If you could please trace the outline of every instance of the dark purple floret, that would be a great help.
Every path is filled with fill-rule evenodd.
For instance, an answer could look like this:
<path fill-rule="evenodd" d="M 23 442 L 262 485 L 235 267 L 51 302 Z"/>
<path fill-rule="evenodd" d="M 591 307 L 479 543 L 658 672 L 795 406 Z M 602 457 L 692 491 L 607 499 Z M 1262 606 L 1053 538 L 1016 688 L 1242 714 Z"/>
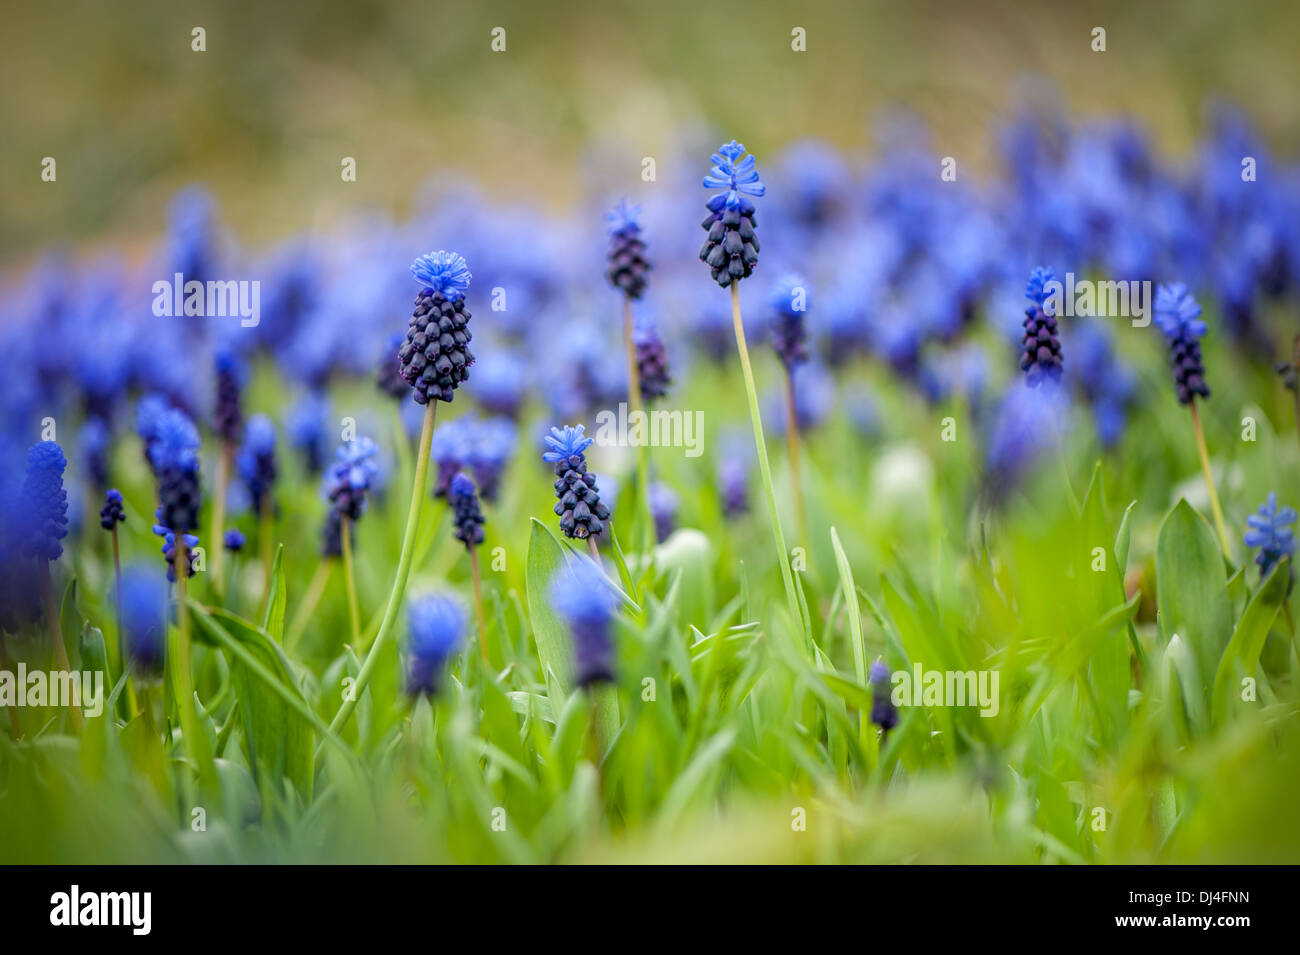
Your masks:
<path fill-rule="evenodd" d="M 757 263 L 760 246 L 756 233 L 755 207 L 747 196 L 763 196 L 766 188 L 759 180 L 753 155 L 746 156 L 744 146 L 734 140 L 722 145 L 712 157 L 713 166 L 703 181 L 705 188 L 722 190 L 710 198 L 707 204 L 709 214 L 701 224 L 708 234 L 698 257 L 709 266 L 712 278 L 720 287 L 727 288 L 733 283 L 750 276 Z"/>
<path fill-rule="evenodd" d="M 174 583 L 177 578 L 176 570 L 177 552 L 177 536 L 172 530 L 161 524 L 157 524 L 152 528 L 155 535 L 162 537 L 163 543 L 161 550 L 167 564 L 167 581 Z M 199 537 L 186 533 L 181 535 L 180 539 L 184 546 L 186 555 L 187 577 L 193 577 L 197 571 L 196 566 L 197 556 L 194 549 L 199 543 Z"/>
<path fill-rule="evenodd" d="M 1207 331 L 1206 323 L 1200 318 L 1202 308 L 1182 283 L 1158 286 L 1154 306 L 1154 320 L 1167 338 L 1178 400 L 1183 405 L 1189 404 L 1197 397 L 1208 398 L 1211 393 L 1205 378 L 1205 372 L 1199 340 Z"/>
<path fill-rule="evenodd" d="M 1025 310 L 1023 345 L 1019 368 L 1026 373 L 1026 383 L 1035 388 L 1045 380 L 1060 381 L 1063 365 L 1057 318 L 1045 311 L 1048 296 L 1044 286 L 1054 278 L 1051 269 L 1036 268 L 1027 285 L 1026 297 L 1033 303 Z"/>
<path fill-rule="evenodd" d="M 448 500 L 453 513 L 454 537 L 469 547 L 481 544 L 484 540 L 483 527 L 485 520 L 480 508 L 477 494 L 473 481 L 462 472 L 458 472 L 449 483 Z"/>
<path fill-rule="evenodd" d="M 623 199 L 617 208 L 605 215 L 609 223 L 610 239 L 607 278 L 630 299 L 640 299 L 644 293 L 651 266 L 645 255 L 646 247 L 641 235 L 639 220 L 640 208 Z"/>
<path fill-rule="evenodd" d="M 233 554 L 237 554 L 242 550 L 246 543 L 246 537 L 238 528 L 233 528 L 226 531 L 224 535 L 223 542 L 225 549 Z"/>
<path fill-rule="evenodd" d="M 105 496 L 105 502 L 100 512 L 100 525 L 105 530 L 113 530 L 117 523 L 125 522 L 124 502 L 121 493 L 116 489 L 109 489 Z"/>
<path fill-rule="evenodd" d="M 636 357 L 642 400 L 649 402 L 665 396 L 672 381 L 669 370 L 667 353 L 656 329 L 652 327 L 646 327 L 639 330 L 634 337 Z"/>

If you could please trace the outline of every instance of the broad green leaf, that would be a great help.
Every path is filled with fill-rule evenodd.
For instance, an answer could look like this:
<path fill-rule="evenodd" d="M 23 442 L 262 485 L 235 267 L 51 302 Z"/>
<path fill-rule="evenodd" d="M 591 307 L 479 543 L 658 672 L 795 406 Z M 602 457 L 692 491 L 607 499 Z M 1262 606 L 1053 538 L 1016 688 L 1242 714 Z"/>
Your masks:
<path fill-rule="evenodd" d="M 1180 500 L 1165 519 L 1158 533 L 1156 549 L 1157 601 L 1165 637 L 1178 633 L 1190 648 L 1198 663 L 1201 687 L 1207 691 L 1212 685 L 1219 663 L 1232 632 L 1232 615 L 1223 558 L 1213 532 L 1204 519 L 1184 500 Z"/>
<path fill-rule="evenodd" d="M 566 626 L 551 606 L 549 588 L 554 574 L 563 566 L 564 554 L 562 547 L 549 530 L 535 518 L 531 520 L 531 532 L 525 572 L 526 593 L 532 630 L 543 672 L 553 674 L 562 696 L 555 704 L 563 711 L 564 705 L 563 696 L 569 694 L 573 687 L 572 654 L 570 639 Z"/>
<path fill-rule="evenodd" d="M 1234 695 L 1233 686 L 1243 677 L 1254 677 L 1267 635 L 1286 597 L 1290 576 L 1289 562 L 1280 562 L 1253 595 L 1234 631 L 1217 669 L 1214 684 L 1213 712 L 1216 725 L 1223 721 Z"/>

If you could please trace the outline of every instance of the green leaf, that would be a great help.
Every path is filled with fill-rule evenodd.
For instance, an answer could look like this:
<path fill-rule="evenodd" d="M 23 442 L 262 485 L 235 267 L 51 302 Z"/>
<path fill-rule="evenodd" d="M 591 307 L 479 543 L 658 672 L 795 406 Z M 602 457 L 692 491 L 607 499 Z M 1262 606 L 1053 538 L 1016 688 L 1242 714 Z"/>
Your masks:
<path fill-rule="evenodd" d="M 272 565 L 271 583 L 262 628 L 276 644 L 282 643 L 287 595 L 282 559 L 284 547 L 282 543 L 277 546 Z"/>
<path fill-rule="evenodd" d="M 200 605 L 190 602 L 198 625 L 215 642 L 226 650 L 237 695 L 240 702 L 239 712 L 250 763 L 260 788 L 263 779 L 277 789 L 281 778 L 288 778 L 307 801 L 311 800 L 314 770 L 314 729 L 327 730 L 311 710 L 297 688 L 291 665 L 280 648 L 264 630 L 225 610 L 212 610 L 210 614 L 204 613 Z"/>
<path fill-rule="evenodd" d="M 564 552 L 559 542 L 543 524 L 534 518 L 530 521 L 532 526 L 526 564 L 525 583 L 530 622 L 543 673 L 552 674 L 561 695 L 553 704 L 562 711 L 564 707 L 564 697 L 573 689 L 572 651 L 567 628 L 551 606 L 549 595 L 549 587 L 554 574 L 563 566 Z"/>
<path fill-rule="evenodd" d="M 1163 522 L 1158 534 L 1156 548 L 1157 602 L 1166 639 L 1175 633 L 1180 634 L 1196 658 L 1200 672 L 1200 686 L 1206 690 L 1213 685 L 1215 674 L 1232 631 L 1232 613 L 1223 559 L 1214 534 L 1204 519 L 1184 500 L 1180 500 Z"/>
<path fill-rule="evenodd" d="M 1289 562 L 1280 562 L 1256 591 L 1237 625 L 1220 661 L 1214 681 L 1213 698 L 1213 713 L 1215 724 L 1221 723 L 1233 698 L 1233 686 L 1241 677 L 1254 676 L 1269 631 L 1286 597 L 1290 576 Z"/>

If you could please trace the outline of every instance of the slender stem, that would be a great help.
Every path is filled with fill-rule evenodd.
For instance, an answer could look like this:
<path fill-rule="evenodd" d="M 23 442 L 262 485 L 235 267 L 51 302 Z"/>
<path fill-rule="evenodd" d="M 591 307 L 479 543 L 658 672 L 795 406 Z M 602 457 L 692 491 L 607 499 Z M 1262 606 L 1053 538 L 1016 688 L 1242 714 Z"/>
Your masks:
<path fill-rule="evenodd" d="M 21 733 L 16 703 L 11 701 L 8 708 L 13 738 L 17 740 L 21 737 Z M 0 629 L 0 670 L 9 671 L 10 667 L 5 640 L 4 631 Z"/>
<path fill-rule="evenodd" d="M 269 489 L 262 498 L 259 519 L 259 547 L 264 576 L 264 590 L 259 616 L 263 614 L 269 601 L 272 585 L 273 561 L 273 516 L 274 506 Z"/>
<path fill-rule="evenodd" d="M 118 528 L 115 523 L 111 531 L 112 550 L 114 567 L 116 598 L 115 615 L 117 631 L 117 655 L 119 667 L 119 674 L 126 674 L 125 633 L 122 612 L 122 580 Z M 127 718 L 133 717 L 135 713 L 135 699 L 130 680 L 125 685 L 124 696 Z"/>
<path fill-rule="evenodd" d="M 296 610 L 287 633 L 285 645 L 289 648 L 295 647 L 308 622 L 313 615 L 324 593 L 335 562 L 331 559 L 323 559 L 318 563 L 316 571 L 301 602 Z"/>
<path fill-rule="evenodd" d="M 234 449 L 228 441 L 223 440 L 216 474 L 209 540 L 209 545 L 213 552 L 212 578 L 219 597 L 225 596 L 225 580 L 222 574 L 223 555 L 222 538 L 224 530 L 225 505 Z"/>
<path fill-rule="evenodd" d="M 179 713 L 185 747 L 195 762 L 201 780 L 205 782 L 204 796 L 219 802 L 221 794 L 214 759 L 204 731 L 200 726 L 196 707 L 191 658 L 191 635 L 187 596 L 187 586 L 190 564 L 189 548 L 183 540 L 184 532 L 175 532 L 174 570 L 178 596 L 176 637 L 168 663 L 171 675 L 173 694 Z M 194 805 L 188 780 L 186 776 L 187 799 Z"/>
<path fill-rule="evenodd" d="M 52 640 L 55 663 L 62 672 L 70 672 L 70 665 L 61 630 L 61 624 L 57 604 L 55 600 L 53 584 L 49 561 L 40 559 L 44 605 Z M 79 707 L 73 705 L 69 698 L 68 708 L 73 728 L 77 735 L 81 735 L 83 723 L 82 715 Z"/>
<path fill-rule="evenodd" d="M 381 624 L 354 683 L 329 727 L 335 734 L 349 718 L 372 675 L 397 616 L 401 604 L 410 570 L 411 558 L 425 494 L 431 443 L 436 414 L 436 401 L 430 401 L 426 408 L 417 456 L 411 499 L 394 582 Z"/>
<path fill-rule="evenodd" d="M 731 285 L 731 303 L 733 319 L 733 328 L 746 389 L 758 461 L 764 485 L 779 563 L 793 624 L 803 634 L 803 618 L 795 588 L 785 540 L 780 521 L 779 514 L 766 447 L 753 374 L 748 352 L 738 296 L 738 284 L 734 280 Z"/>
<path fill-rule="evenodd" d="M 629 410 L 634 414 L 644 413 L 639 372 L 634 336 L 631 298 L 624 295 L 623 310 L 623 324 L 627 369 Z M 650 509 L 649 492 L 649 449 L 646 442 L 639 442 L 637 446 L 637 489 L 640 505 L 638 509 L 642 552 L 649 551 L 652 540 L 653 517 Z"/>
<path fill-rule="evenodd" d="M 1194 396 L 1189 404 L 1201 466 L 1208 490 L 1214 523 L 1221 547 L 1225 556 L 1230 556 L 1230 545 L 1222 510 L 1212 474 L 1206 443 L 1197 403 Z"/>
<path fill-rule="evenodd" d="M 786 393 L 788 422 L 786 432 L 792 491 L 795 503 L 796 524 L 800 543 L 806 546 L 809 542 L 801 483 L 801 469 L 799 427 L 792 369 L 787 369 L 786 380 Z"/>
<path fill-rule="evenodd" d="M 594 537 L 588 535 L 587 541 L 589 552 L 598 565 L 602 565 L 597 543 Z"/>
<path fill-rule="evenodd" d="M 347 516 L 343 515 L 340 520 L 342 561 L 344 570 L 351 626 L 352 643 L 354 647 L 359 646 L 361 633 L 359 609 L 355 585 L 351 547 L 351 535 L 350 528 L 351 522 Z"/>
<path fill-rule="evenodd" d="M 487 666 L 491 667 L 489 651 L 487 643 L 487 629 L 482 597 L 480 568 L 477 553 L 477 548 L 471 543 L 468 547 L 471 562 L 476 616 L 479 633 L 479 641 L 483 661 Z"/>

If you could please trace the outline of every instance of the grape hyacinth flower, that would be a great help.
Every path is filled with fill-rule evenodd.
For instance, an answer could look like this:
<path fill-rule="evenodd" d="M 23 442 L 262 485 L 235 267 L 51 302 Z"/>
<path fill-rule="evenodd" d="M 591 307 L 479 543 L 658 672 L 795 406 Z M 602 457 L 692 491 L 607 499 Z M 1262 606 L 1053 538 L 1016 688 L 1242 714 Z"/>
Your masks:
<path fill-rule="evenodd" d="M 668 485 L 656 481 L 650 488 L 650 504 L 658 543 L 664 542 L 675 530 L 680 501 L 676 492 Z"/>
<path fill-rule="evenodd" d="M 166 634 L 165 618 L 167 597 L 166 589 L 156 573 L 144 566 L 134 565 L 124 570 L 119 590 L 119 613 L 121 621 L 121 638 L 123 655 L 135 674 L 148 677 L 158 677 L 162 672 L 165 658 Z"/>
<path fill-rule="evenodd" d="M 452 477 L 467 465 L 473 445 L 473 421 L 464 416 L 438 426 L 431 436 L 431 456 L 437 467 L 433 488 L 433 497 L 445 498 Z"/>
<path fill-rule="evenodd" d="M 492 418 L 474 425 L 470 430 L 470 440 L 465 462 L 470 468 L 484 500 L 495 501 L 498 495 L 502 474 L 514 451 L 517 440 L 516 428 L 507 418 Z"/>
<path fill-rule="evenodd" d="M 468 370 L 475 360 L 468 347 L 471 337 L 467 326 L 471 316 L 464 306 L 464 294 L 471 280 L 471 274 L 463 257 L 451 252 L 438 251 L 418 257 L 411 266 L 411 273 L 423 287 L 417 298 L 405 340 L 398 352 L 402 378 L 412 386 L 414 400 L 423 406 L 431 400 L 452 401 L 455 389 L 468 378 Z"/>
<path fill-rule="evenodd" d="M 170 530 L 187 531 L 197 528 L 201 499 L 198 451 L 200 442 L 198 432 L 189 416 L 178 409 L 168 409 L 158 418 L 156 430 L 148 444 L 148 456 L 158 481 L 158 522 Z"/>
<path fill-rule="evenodd" d="M 767 500 L 777 558 L 790 615 L 802 632 L 802 615 L 781 523 L 766 445 L 752 367 L 750 362 L 739 298 L 739 281 L 751 275 L 758 260 L 759 245 L 755 228 L 755 207 L 748 197 L 762 197 L 766 191 L 757 171 L 754 156 L 745 154 L 744 146 L 733 140 L 713 154 L 710 174 L 703 179 L 704 188 L 720 190 L 707 201 L 709 214 L 701 224 L 708 234 L 699 256 L 709 266 L 711 277 L 721 288 L 729 288 L 733 331 L 745 385 L 756 452 Z"/>
<path fill-rule="evenodd" d="M 339 446 L 327 475 L 326 494 L 332 509 L 354 523 L 364 512 L 367 500 L 367 494 L 378 471 L 375 459 L 378 449 L 374 441 L 363 436 Z"/>
<path fill-rule="evenodd" d="M 52 441 L 43 441 L 29 449 L 21 493 L 21 518 L 24 528 L 22 550 L 25 555 L 35 559 L 40 577 L 44 608 L 52 640 L 55 662 L 59 669 L 66 673 L 70 669 L 54 594 L 50 563 L 62 555 L 62 539 L 68 534 L 68 500 L 63 485 L 63 476 L 67 461 L 60 446 Z M 82 723 L 81 710 L 69 700 L 69 712 L 75 732 L 80 735 Z"/>
<path fill-rule="evenodd" d="M 243 422 L 242 391 L 247 373 L 244 363 L 235 351 L 227 346 L 217 350 L 214 362 L 216 377 L 216 401 L 213 417 L 213 430 L 224 443 L 231 446 L 237 445 L 241 439 Z"/>
<path fill-rule="evenodd" d="M 639 220 L 641 209 L 624 197 L 616 208 L 606 213 L 610 237 L 607 277 L 614 286 L 622 291 L 627 298 L 635 300 L 641 298 L 646 288 L 647 274 L 652 268 L 645 255 L 646 247 L 641 237 L 641 228 Z"/>
<path fill-rule="evenodd" d="M 485 520 L 478 502 L 478 497 L 473 481 L 462 472 L 458 472 L 449 483 L 448 500 L 452 510 L 452 520 L 455 538 L 472 550 L 477 545 L 482 543 L 484 539 L 483 527 Z"/>
<path fill-rule="evenodd" d="M 240 448 L 237 461 L 237 469 L 248 490 L 254 512 L 263 516 L 273 513 L 274 504 L 272 495 L 278 472 L 275 448 L 276 436 L 274 426 L 267 416 L 259 414 L 251 417 L 247 422 L 244 441 Z"/>
<path fill-rule="evenodd" d="M 162 538 L 163 542 L 161 552 L 167 564 L 167 580 L 173 584 L 177 581 L 176 562 L 178 556 L 177 549 L 177 534 L 161 524 L 154 524 L 153 529 L 154 534 Z M 196 572 L 196 556 L 192 550 L 199 544 L 199 538 L 195 535 L 186 533 L 181 535 L 181 541 L 185 548 L 187 563 L 187 570 L 186 577 L 193 577 Z"/>
<path fill-rule="evenodd" d="M 1191 404 L 1197 396 L 1208 398 L 1211 392 L 1206 382 L 1199 340 L 1207 331 L 1206 323 L 1200 318 L 1202 309 L 1183 283 L 1159 286 L 1155 295 L 1154 320 L 1168 340 L 1178 400 L 1183 405 Z"/>
<path fill-rule="evenodd" d="M 788 272 L 780 277 L 770 291 L 768 302 L 773 311 L 771 330 L 772 344 L 787 372 L 809 359 L 807 331 L 805 317 L 810 297 L 807 284 L 798 273 Z"/>
<path fill-rule="evenodd" d="M 868 677 L 872 692 L 871 722 L 881 729 L 882 744 L 889 731 L 897 725 L 899 717 L 891 698 L 891 671 L 883 661 L 874 661 L 868 670 Z"/>
<path fill-rule="evenodd" d="M 594 551 L 594 538 L 601 534 L 610 515 L 608 507 L 601 502 L 595 476 L 588 471 L 584 452 L 594 441 L 584 435 L 584 426 L 580 424 L 576 426 L 554 427 L 544 441 L 550 450 L 543 453 L 543 460 L 553 465 L 557 477 L 554 486 L 558 501 L 553 512 L 560 517 L 560 528 L 567 537 L 589 540 Z"/>
<path fill-rule="evenodd" d="M 745 147 L 734 140 L 722 145 L 712 157 L 713 167 L 702 183 L 706 188 L 722 190 L 709 199 L 707 206 L 709 213 L 701 225 L 709 233 L 698 257 L 710 267 L 712 279 L 724 289 L 750 276 L 758 260 L 759 244 L 756 233 L 755 207 L 748 197 L 762 197 L 766 190 L 760 179 L 753 155 L 745 155 Z"/>
<path fill-rule="evenodd" d="M 580 687 L 587 687 L 600 682 L 608 682 L 614 679 L 614 649 L 611 628 L 618 601 L 598 563 L 578 557 L 552 579 L 550 591 L 552 605 L 569 626 L 573 639 L 575 684 Z"/>
<path fill-rule="evenodd" d="M 112 488 L 105 493 L 105 502 L 100 511 L 100 525 L 104 530 L 111 531 L 115 530 L 117 524 L 125 521 L 124 500 L 119 490 Z"/>
<path fill-rule="evenodd" d="M 1261 580 L 1269 574 L 1279 561 L 1294 554 L 1297 545 L 1291 525 L 1297 522 L 1297 510 L 1291 507 L 1278 507 L 1276 492 L 1269 492 L 1265 502 L 1256 513 L 1247 517 L 1248 530 L 1243 538 L 1248 547 L 1259 550 L 1255 560 L 1260 569 Z"/>
<path fill-rule="evenodd" d="M 286 428 L 289 444 L 299 455 L 306 470 L 313 475 L 320 474 L 325 467 L 329 451 L 328 423 L 330 415 L 328 398 L 323 394 L 314 390 L 295 402 L 289 412 Z"/>
<path fill-rule="evenodd" d="M 1023 344 L 1024 348 L 1020 361 L 1020 369 L 1026 373 L 1026 383 L 1033 388 L 1045 381 L 1058 382 L 1061 378 L 1063 363 L 1056 316 L 1047 313 L 1049 297 L 1044 287 L 1055 278 L 1051 269 L 1039 267 L 1034 269 L 1027 283 L 1025 296 L 1032 304 L 1025 309 Z"/>
<path fill-rule="evenodd" d="M 440 594 L 429 594 L 415 598 L 408 607 L 409 651 L 407 667 L 406 692 L 413 696 L 423 695 L 434 696 L 438 692 L 444 667 L 460 646 L 465 626 L 465 612 L 459 601 L 452 596 Z"/>
<path fill-rule="evenodd" d="M 1158 286 L 1154 302 L 1154 320 L 1168 341 L 1178 401 L 1189 409 L 1202 470 L 1209 494 L 1213 519 L 1220 546 L 1226 556 L 1230 551 L 1229 537 L 1216 488 L 1196 397 L 1209 398 L 1210 390 L 1206 382 L 1199 340 L 1207 332 L 1207 324 L 1200 318 L 1202 308 L 1183 283 Z"/>
<path fill-rule="evenodd" d="M 646 323 L 634 333 L 634 344 L 641 399 L 647 403 L 665 396 L 672 381 L 669 370 L 667 353 L 656 327 Z"/>
<path fill-rule="evenodd" d="M 236 555 L 241 552 L 246 543 L 246 536 L 237 528 L 227 529 L 223 537 L 223 545 L 225 550 L 229 551 L 232 555 Z"/>
<path fill-rule="evenodd" d="M 63 476 L 67 461 L 60 446 L 52 441 L 42 441 L 28 450 L 26 470 L 22 487 L 23 517 L 27 527 L 24 544 L 24 553 L 43 562 L 59 559 L 63 551 L 61 540 L 68 535 L 68 499 L 63 484 Z"/>

